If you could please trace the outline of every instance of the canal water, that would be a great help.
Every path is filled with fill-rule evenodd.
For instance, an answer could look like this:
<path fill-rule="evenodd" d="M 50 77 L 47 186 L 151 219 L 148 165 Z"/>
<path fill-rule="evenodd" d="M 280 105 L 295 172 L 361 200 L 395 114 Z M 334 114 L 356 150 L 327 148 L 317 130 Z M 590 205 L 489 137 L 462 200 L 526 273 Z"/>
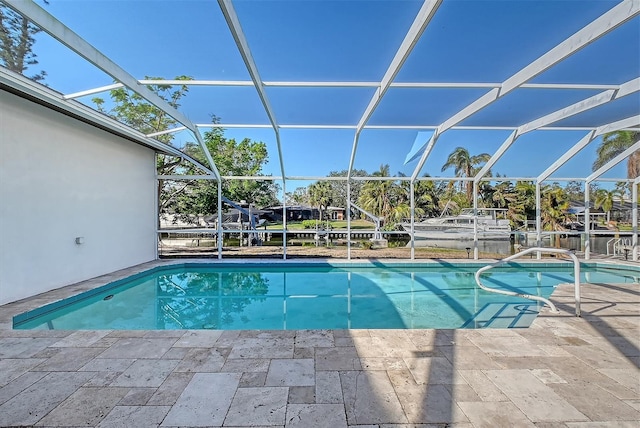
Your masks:
<path fill-rule="evenodd" d="M 520 247 L 515 246 L 517 243 L 506 240 L 496 241 L 482 240 L 478 242 L 478 247 L 480 252 L 494 253 L 504 255 L 508 255 L 515 254 Z M 463 250 L 467 248 L 473 249 L 473 241 L 439 240 L 419 240 L 414 242 L 416 247 L 450 248 Z M 559 237 L 561 235 L 555 235 L 559 241 L 559 248 L 570 249 L 574 249 L 580 251 L 584 251 L 584 245 L 580 245 L 583 239 L 580 235 L 575 236 Z M 607 243 L 613 239 L 617 239 L 613 236 L 598 236 L 590 238 L 591 253 L 603 254 L 607 254 Z M 535 240 L 528 240 L 524 239 L 518 243 L 524 247 L 531 247 L 536 245 Z M 553 247 L 548 236 L 543 240 L 542 247 Z M 631 236 L 626 236 L 622 239 L 628 239 L 631 243 Z M 609 248 L 611 252 L 611 243 L 609 243 Z"/>

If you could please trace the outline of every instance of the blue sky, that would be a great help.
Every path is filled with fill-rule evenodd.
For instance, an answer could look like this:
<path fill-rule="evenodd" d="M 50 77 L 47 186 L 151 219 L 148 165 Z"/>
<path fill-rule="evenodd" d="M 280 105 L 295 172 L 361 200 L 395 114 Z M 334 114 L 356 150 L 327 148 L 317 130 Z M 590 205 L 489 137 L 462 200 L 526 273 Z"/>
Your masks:
<path fill-rule="evenodd" d="M 422 3 L 418 1 L 244 1 L 233 2 L 263 81 L 380 81 Z M 618 3 L 614 0 L 492 1 L 445 0 L 396 78 L 395 82 L 501 82 Z M 56 0 L 43 7 L 136 78 L 188 75 L 196 79 L 250 80 L 216 1 L 122 1 Z M 564 83 L 619 84 L 639 76 L 640 64 L 640 18 L 636 18 L 532 80 L 536 83 Z M 279 124 L 310 124 L 356 125 L 374 92 L 374 88 L 297 88 L 267 87 L 267 93 Z M 369 125 L 438 125 L 488 90 L 484 89 L 422 89 L 390 88 L 370 120 Z M 322 176 L 349 166 L 354 130 L 315 130 L 281 129 L 282 150 L 287 176 Z M 536 90 L 519 88 L 483 111 L 465 120 L 462 125 L 517 126 L 600 92 L 596 90 Z M 250 87 L 192 87 L 180 108 L 194 123 L 207 123 L 213 113 L 225 123 L 269 123 L 255 90 Z M 536 131 L 522 137 L 493 168 L 494 173 L 519 177 L 535 177 L 580 139 L 587 131 Z M 113 83 L 112 79 L 43 34 L 34 47 L 50 87 L 65 94 Z M 354 167 L 372 172 L 389 163 L 392 173 L 412 174 L 417 161 L 404 165 L 404 160 L 418 134 L 418 130 L 365 130 L 361 135 Z M 496 151 L 510 131 L 450 131 L 442 135 L 421 173 L 451 176 L 453 171 L 439 172 L 449 153 L 461 145 L 474 154 Z M 573 126 L 601 124 L 640 113 L 640 98 L 636 93 L 608 106 L 567 119 L 563 124 Z M 274 131 L 267 129 L 227 129 L 226 136 L 265 141 L 271 154 L 265 173 L 280 175 Z M 560 177 L 589 175 L 598 141 L 594 142 L 554 175 Z M 623 176 L 624 165 L 620 165 L 605 176 Z"/>

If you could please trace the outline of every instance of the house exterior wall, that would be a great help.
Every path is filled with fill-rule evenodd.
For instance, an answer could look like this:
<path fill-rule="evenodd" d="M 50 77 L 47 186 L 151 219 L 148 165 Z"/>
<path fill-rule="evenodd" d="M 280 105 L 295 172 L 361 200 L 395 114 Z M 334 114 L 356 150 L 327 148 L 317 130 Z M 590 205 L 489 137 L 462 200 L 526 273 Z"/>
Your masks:
<path fill-rule="evenodd" d="M 154 259 L 156 255 L 155 158 L 153 151 L 0 89 L 0 305 Z M 80 236 L 83 243 L 75 243 Z"/>

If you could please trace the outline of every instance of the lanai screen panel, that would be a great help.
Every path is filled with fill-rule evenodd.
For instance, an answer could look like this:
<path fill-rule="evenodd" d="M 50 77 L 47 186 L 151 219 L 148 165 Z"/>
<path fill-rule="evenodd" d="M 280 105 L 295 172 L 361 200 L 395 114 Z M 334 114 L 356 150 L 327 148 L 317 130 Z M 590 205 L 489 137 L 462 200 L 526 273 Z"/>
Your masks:
<path fill-rule="evenodd" d="M 187 77 L 192 80 L 176 108 L 186 130 L 178 130 L 173 141 L 179 149 L 189 142 L 197 144 L 214 116 L 230 136 L 267 142 L 270 161 L 263 172 L 276 176 L 320 176 L 350 168 L 374 172 L 387 163 L 391 174 L 451 176 L 451 171 L 440 171 L 449 152 L 465 144 L 474 152 L 494 154 L 516 128 L 639 77 L 640 63 L 640 23 L 637 0 L 503 2 L 499 1 L 414 1 L 281 2 L 219 1 L 34 2 L 51 19 L 46 21 L 53 29 L 61 22 L 136 80 Z M 640 99 L 637 91 L 624 97 L 558 121 L 515 140 L 494 168 L 502 174 L 514 177 L 536 177 L 559 156 L 552 150 L 524 172 L 514 159 L 538 159 L 541 147 L 552 143 L 567 150 L 594 127 L 640 115 Z M 36 35 L 33 48 L 40 63 L 24 70 L 27 77 L 42 69 L 48 73 L 44 82 L 51 88 L 67 95 L 120 83 L 100 69 L 100 62 L 83 59 L 42 31 Z M 527 79 L 519 79 L 517 74 L 589 25 L 595 41 L 571 43 L 582 47 L 574 52 L 570 46 L 556 64 L 539 64 Z M 562 169 L 565 176 L 588 177 L 598 138 L 579 154 L 588 162 L 570 162 Z M 404 162 L 416 141 L 440 127 L 442 131 L 426 157 Z M 497 98 L 458 121 L 460 112 L 490 91 L 501 92 Z M 78 97 L 79 101 L 95 108 L 94 98 L 101 97 L 109 107 L 109 90 Z M 606 174 L 625 177 L 623 165 Z M 564 139 L 550 132 L 565 130 Z M 19 0 L 5 3 L 21 8 Z M 314 161 L 316 153 L 321 153 L 323 161 Z M 615 27 L 609 32 L 607 20 Z"/>

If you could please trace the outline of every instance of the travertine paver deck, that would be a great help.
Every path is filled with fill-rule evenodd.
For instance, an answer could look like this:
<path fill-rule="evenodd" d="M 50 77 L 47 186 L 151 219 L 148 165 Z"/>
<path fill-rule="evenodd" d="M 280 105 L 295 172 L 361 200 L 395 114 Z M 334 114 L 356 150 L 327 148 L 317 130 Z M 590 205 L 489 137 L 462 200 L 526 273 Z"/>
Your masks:
<path fill-rule="evenodd" d="M 117 427 L 195 426 L 380 427 L 422 426 L 431 427 L 639 427 L 640 416 L 640 284 L 583 284 L 583 318 L 573 317 L 573 286 L 561 285 L 552 296 L 563 312 L 558 315 L 543 313 L 529 329 L 507 330 L 346 330 L 282 331 L 32 331 L 10 330 L 12 315 L 113 279 L 129 270 L 0 307 L 0 426 L 84 426 Z"/>

